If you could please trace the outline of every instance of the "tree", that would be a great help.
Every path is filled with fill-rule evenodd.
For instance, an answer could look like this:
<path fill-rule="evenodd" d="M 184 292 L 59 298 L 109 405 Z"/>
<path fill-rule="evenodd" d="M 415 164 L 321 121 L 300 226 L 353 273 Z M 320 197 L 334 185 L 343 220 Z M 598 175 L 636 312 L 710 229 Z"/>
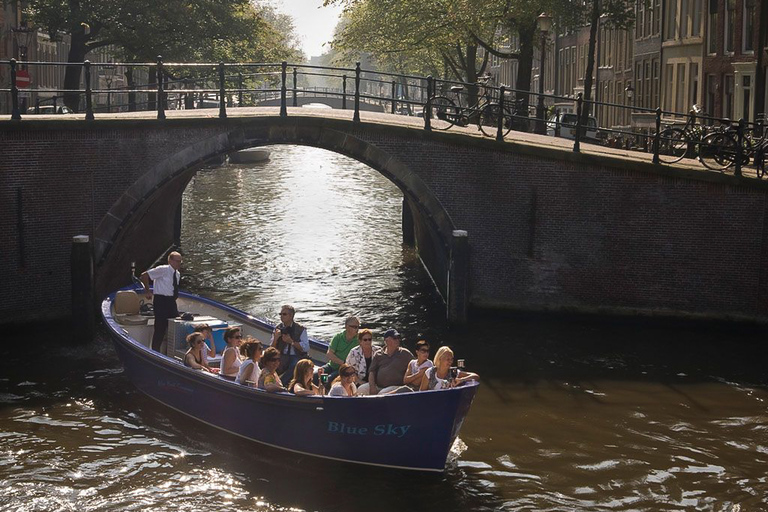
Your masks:
<path fill-rule="evenodd" d="M 83 62 L 91 50 L 113 44 L 127 60 L 154 61 L 156 55 L 162 54 L 166 60 L 196 61 L 201 60 L 250 60 L 273 59 L 297 53 L 290 46 L 289 35 L 283 34 L 273 28 L 265 11 L 246 0 L 164 0 L 160 3 L 149 0 L 30 0 L 28 9 L 32 22 L 55 38 L 64 32 L 70 34 L 71 40 L 68 62 Z M 68 66 L 64 77 L 64 90 L 79 90 L 81 71 L 80 66 Z M 65 95 L 65 102 L 70 108 L 77 109 L 80 95 L 72 93 Z"/>
<path fill-rule="evenodd" d="M 482 11 L 480 0 L 327 0 L 326 3 L 344 3 L 345 10 L 341 27 L 333 41 L 333 48 L 346 56 L 363 51 L 370 53 L 375 60 L 386 69 L 394 72 L 440 76 L 474 84 L 487 68 L 489 55 L 479 52 L 477 44 L 471 35 L 471 31 L 484 33 L 489 29 L 480 16 L 474 16 Z M 477 89 L 469 86 L 469 104 L 476 103 Z"/>

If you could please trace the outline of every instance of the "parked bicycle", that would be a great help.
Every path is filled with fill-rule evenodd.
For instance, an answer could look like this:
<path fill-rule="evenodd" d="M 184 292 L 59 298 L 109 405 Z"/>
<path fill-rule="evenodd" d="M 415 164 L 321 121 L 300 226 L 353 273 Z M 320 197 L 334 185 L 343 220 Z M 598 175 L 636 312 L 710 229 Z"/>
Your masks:
<path fill-rule="evenodd" d="M 456 96 L 456 101 L 446 96 L 436 96 L 432 98 L 432 118 L 440 122 L 433 123 L 433 127 L 440 130 L 447 130 L 454 126 L 468 126 L 475 121 L 483 134 L 490 137 L 495 137 L 497 133 L 500 113 L 499 103 L 493 96 L 494 89 L 487 84 L 491 76 L 483 76 L 476 85 L 483 91 L 476 106 L 463 106 L 461 97 L 466 87 L 460 85 L 452 86 L 449 91 Z M 518 108 L 513 108 L 505 105 L 502 123 L 502 135 L 506 136 L 513 127 Z M 518 103 L 514 102 L 511 107 L 517 107 Z"/>
<path fill-rule="evenodd" d="M 765 173 L 765 157 L 768 150 L 768 134 L 765 129 L 765 115 L 761 114 L 758 118 L 757 123 L 745 129 L 741 137 L 741 148 L 739 144 L 739 129 L 738 124 L 731 123 L 720 127 L 717 131 L 709 134 L 703 139 L 699 153 L 699 158 L 706 167 L 713 170 L 724 171 L 735 165 L 740 158 L 742 166 L 754 164 L 757 177 L 762 178 Z"/>
<path fill-rule="evenodd" d="M 702 115 L 702 108 L 698 105 L 694 104 L 690 113 L 683 126 L 669 126 L 663 129 L 659 134 L 659 161 L 669 164 L 678 162 L 687 155 L 692 158 L 699 155 L 699 146 L 703 140 L 710 131 L 709 127 L 703 125 L 697 122 L 697 118 Z"/>

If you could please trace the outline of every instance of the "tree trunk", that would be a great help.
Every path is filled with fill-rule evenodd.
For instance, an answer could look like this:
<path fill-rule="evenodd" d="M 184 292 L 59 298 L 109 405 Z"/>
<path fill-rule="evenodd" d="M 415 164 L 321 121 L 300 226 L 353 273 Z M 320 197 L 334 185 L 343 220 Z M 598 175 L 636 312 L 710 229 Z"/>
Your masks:
<path fill-rule="evenodd" d="M 536 23 L 534 19 L 532 22 L 517 26 L 520 47 L 517 76 L 515 87 L 518 91 L 516 97 L 515 116 L 527 116 L 529 111 L 530 93 L 534 51 L 534 40 L 536 32 Z M 528 122 L 515 117 L 515 130 L 528 130 Z"/>
<path fill-rule="evenodd" d="M 585 73 L 584 92 L 583 96 L 584 106 L 582 110 L 581 122 L 582 126 L 587 126 L 587 121 L 591 108 L 587 107 L 587 102 L 591 100 L 592 94 L 591 94 L 595 64 L 595 54 L 597 34 L 597 30 L 599 26 L 600 18 L 600 0 L 593 0 L 592 8 L 589 41 L 587 57 L 587 67 Z"/>
<path fill-rule="evenodd" d="M 79 112 L 80 100 L 80 93 L 75 91 L 80 89 L 82 70 L 82 66 L 66 65 L 63 88 L 67 91 L 74 91 L 64 93 L 64 104 L 75 112 Z M 88 52 L 86 45 L 86 36 L 82 30 L 74 31 L 71 35 L 71 44 L 68 56 L 68 63 L 83 63 Z"/>

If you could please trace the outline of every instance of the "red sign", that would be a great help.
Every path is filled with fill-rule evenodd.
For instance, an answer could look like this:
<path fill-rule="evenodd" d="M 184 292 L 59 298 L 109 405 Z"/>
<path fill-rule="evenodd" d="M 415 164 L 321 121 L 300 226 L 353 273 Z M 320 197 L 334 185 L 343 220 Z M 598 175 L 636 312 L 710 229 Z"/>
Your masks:
<path fill-rule="evenodd" d="M 29 88 L 31 83 L 31 79 L 28 70 L 18 70 L 16 73 L 16 88 Z"/>

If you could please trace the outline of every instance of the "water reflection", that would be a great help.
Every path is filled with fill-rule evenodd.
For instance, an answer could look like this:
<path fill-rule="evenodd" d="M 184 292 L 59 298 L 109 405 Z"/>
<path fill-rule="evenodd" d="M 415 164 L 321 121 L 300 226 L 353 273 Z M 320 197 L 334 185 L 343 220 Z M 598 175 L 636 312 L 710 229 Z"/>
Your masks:
<path fill-rule="evenodd" d="M 768 508 L 768 390 L 768 348 L 761 334 L 583 321 L 491 313 L 477 316 L 467 328 L 448 329 L 443 322 L 443 307 L 414 254 L 400 245 L 400 192 L 384 178 L 356 162 L 311 148 L 275 147 L 269 165 L 229 166 L 199 173 L 185 195 L 183 242 L 185 261 L 184 286 L 275 320 L 280 303 L 293 302 L 312 334 L 327 338 L 339 330 L 346 314 L 356 313 L 371 327 L 396 325 L 413 341 L 423 334 L 434 346 L 449 342 L 482 378 L 482 386 L 462 431 L 463 453 L 442 475 L 418 475 L 326 462 L 262 447 L 189 420 L 139 394 L 125 378 L 105 337 L 79 348 L 59 347 L 54 336 L 42 334 L 34 345 L 21 335 L 0 346 L 0 510 L 318 510 L 322 511 L 461 510 L 763 510 Z M 323 221 L 310 223 L 300 212 Z"/>

